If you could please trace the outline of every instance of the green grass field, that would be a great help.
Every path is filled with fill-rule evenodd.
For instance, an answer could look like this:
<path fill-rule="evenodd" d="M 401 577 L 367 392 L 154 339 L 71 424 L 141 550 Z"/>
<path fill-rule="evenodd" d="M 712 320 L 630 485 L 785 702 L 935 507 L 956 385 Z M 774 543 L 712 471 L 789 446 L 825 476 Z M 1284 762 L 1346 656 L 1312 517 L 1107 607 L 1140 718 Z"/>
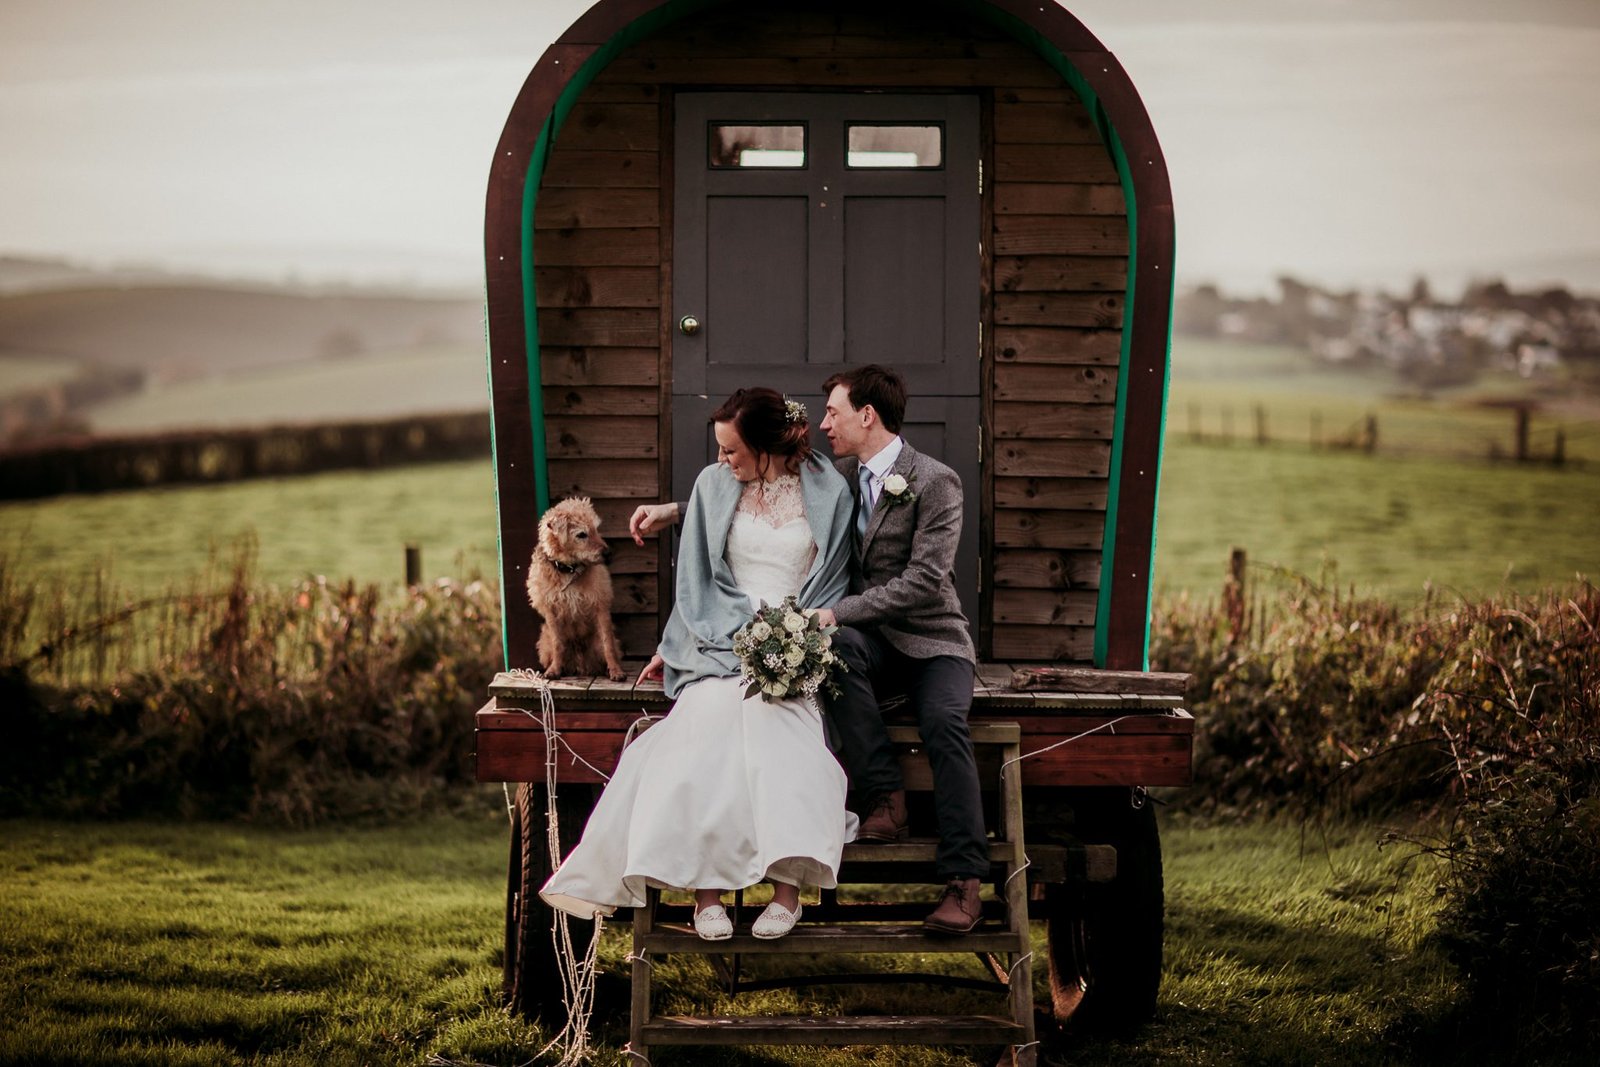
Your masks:
<path fill-rule="evenodd" d="M 184 427 L 227 427 L 281 423 L 309 423 L 397 417 L 421 411 L 466 411 L 488 408 L 488 395 L 483 351 L 470 346 L 439 346 L 337 359 L 325 359 L 149 388 L 142 392 L 93 407 L 86 413 L 93 431 L 108 434 L 155 432 Z"/>
<path fill-rule="evenodd" d="M 1600 574 L 1600 537 L 1595 536 L 1595 501 L 1600 499 L 1600 468 L 1565 470 L 1474 464 L 1431 458 L 1400 459 L 1237 446 L 1194 445 L 1168 439 L 1158 514 L 1156 586 L 1169 592 L 1215 590 L 1221 582 L 1230 545 L 1246 548 L 1255 564 L 1319 577 L 1326 562 L 1337 563 L 1337 579 L 1367 592 L 1405 600 L 1422 595 L 1425 584 L 1471 594 L 1504 589 L 1527 591 L 1571 580 L 1575 573 Z"/>
<path fill-rule="evenodd" d="M 534 1057 L 546 1032 L 508 1018 L 497 1008 L 506 840 L 503 815 L 380 828 L 290 832 L 220 824 L 81 824 L 13 820 L 0 831 L 0 1004 L 0 1064 L 525 1064 Z M 1165 828 L 1168 898 L 1167 968 L 1157 1018 L 1134 1042 L 1086 1041 L 1047 1054 L 1044 1062 L 1099 1067 L 1137 1062 L 1151 1065 L 1413 1062 L 1417 1032 L 1441 1017 L 1456 990 L 1453 972 L 1429 941 L 1433 875 L 1400 846 L 1379 851 L 1373 827 L 1213 826 L 1179 823 Z M 893 1006 L 899 997 L 927 1011 L 943 998 L 984 995 L 873 987 L 750 994 L 731 1000 L 712 995 L 704 963 L 672 960 L 657 970 L 662 1004 L 677 1010 L 806 1011 L 840 1002 Z M 606 973 L 596 1024 L 601 1064 L 624 1065 L 625 947 L 620 927 L 609 932 L 601 953 Z M 780 1049 L 715 1053 L 661 1049 L 660 1064 L 856 1064 L 864 1061 L 855 1050 Z M 932 1066 L 973 1063 L 961 1050 L 881 1050 L 870 1053 L 871 1063 Z"/>
<path fill-rule="evenodd" d="M 0 398 L 6 398 L 15 394 L 42 388 L 70 380 L 80 372 L 77 361 L 61 357 L 24 355 L 19 353 L 0 352 Z"/>
<path fill-rule="evenodd" d="M 1303 449 L 1357 440 L 1367 415 L 1377 418 L 1379 448 L 1383 455 L 1481 460 L 1514 454 L 1514 418 L 1506 403 L 1530 403 L 1536 407 L 1530 426 L 1530 445 L 1535 456 L 1551 455 L 1557 430 L 1565 432 L 1567 459 L 1600 462 L 1600 403 L 1556 382 L 1527 380 L 1505 373 L 1487 374 L 1473 383 L 1423 391 L 1405 383 L 1385 367 L 1335 369 L 1318 363 L 1299 349 L 1178 338 L 1174 341 L 1172 383 L 1168 417 L 1168 435 L 1217 439 L 1230 436 L 1239 445 L 1256 440 L 1255 408 L 1265 411 L 1267 438 L 1286 446 Z"/>
<path fill-rule="evenodd" d="M 1564 468 L 1485 462 L 1491 441 L 1510 451 L 1510 415 L 1474 404 L 1484 394 L 1531 387 L 1519 379 L 1483 383 L 1426 400 L 1395 398 L 1395 378 L 1386 371 L 1332 372 L 1290 349 L 1180 341 L 1177 345 L 1158 521 L 1157 589 L 1205 594 L 1218 588 L 1231 547 L 1243 546 L 1257 563 L 1316 576 L 1334 561 L 1338 579 L 1365 592 L 1409 600 L 1428 584 L 1465 593 L 1533 589 L 1600 572 L 1600 542 L 1592 528 L 1600 495 L 1600 421 L 1569 422 L 1571 464 Z M 212 554 L 253 531 L 259 542 L 259 573 L 269 581 L 286 582 L 312 573 L 393 584 L 403 576 L 403 544 L 419 543 L 429 575 L 496 570 L 492 465 L 486 460 L 401 469 L 0 504 L 0 547 L 32 568 L 76 580 L 107 563 L 118 583 L 140 592 L 156 592 L 202 569 Z M 1251 444 L 1251 405 L 1267 405 L 1270 431 L 1285 437 L 1314 410 L 1322 412 L 1325 439 L 1376 412 L 1381 422 L 1379 453 L 1311 449 L 1300 433 L 1270 448 Z M 314 370 L 314 374 L 390 377 L 405 364 L 371 356 Z M 309 390 L 304 370 L 282 373 L 286 399 Z M 1216 440 L 1222 402 L 1234 411 L 1234 443 Z M 1186 425 L 1190 404 L 1200 404 L 1205 441 L 1191 441 Z M 1548 432 L 1536 431 L 1535 447 L 1548 446 Z M 481 388 L 481 367 L 473 366 L 472 385 Z"/>
<path fill-rule="evenodd" d="M 1231 546 L 1244 546 L 1256 563 L 1318 576 L 1327 561 L 1337 562 L 1339 580 L 1369 592 L 1405 599 L 1420 595 L 1426 583 L 1463 592 L 1529 590 L 1600 572 L 1600 539 L 1594 534 L 1595 502 L 1600 499 L 1600 466 L 1562 470 L 1243 446 L 1195 445 L 1175 436 L 1166 451 L 1158 523 L 1157 587 L 1167 592 L 1210 593 L 1219 587 Z M 119 583 L 142 592 L 156 592 L 204 568 L 212 553 L 253 530 L 259 541 L 259 574 L 268 581 L 289 582 L 311 573 L 396 584 L 403 576 L 403 544 L 420 544 L 427 575 L 494 572 L 496 553 L 492 470 L 487 460 L 370 472 L 346 472 L 296 478 L 0 504 L 0 545 L 34 573 L 56 573 L 76 582 L 105 562 Z"/>
<path fill-rule="evenodd" d="M 259 575 L 269 582 L 288 583 L 311 574 L 397 584 L 404 576 L 404 544 L 417 543 L 422 550 L 426 575 L 459 575 L 474 567 L 491 574 L 495 571 L 497 533 L 492 466 L 486 460 L 367 471 L 49 499 L 0 505 L 0 546 L 38 573 L 51 572 L 78 581 L 104 563 L 119 583 L 139 592 L 155 593 L 205 568 L 214 554 L 225 554 L 241 538 L 253 533 L 259 542 Z"/>

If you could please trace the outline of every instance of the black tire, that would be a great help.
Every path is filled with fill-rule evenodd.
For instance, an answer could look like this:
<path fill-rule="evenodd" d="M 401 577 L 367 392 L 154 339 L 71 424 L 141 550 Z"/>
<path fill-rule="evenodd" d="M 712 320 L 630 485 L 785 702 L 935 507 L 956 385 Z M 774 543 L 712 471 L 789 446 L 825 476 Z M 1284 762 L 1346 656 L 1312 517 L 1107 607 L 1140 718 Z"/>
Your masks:
<path fill-rule="evenodd" d="M 549 1021 L 564 1019 L 565 1011 L 552 932 L 554 913 L 537 895 L 552 871 L 547 845 L 546 792 L 543 783 L 520 783 L 517 788 L 513 807 L 507 893 L 503 994 L 511 1011 L 530 1019 L 543 1018 Z M 562 854 L 567 853 L 579 838 L 592 806 L 592 792 L 586 787 L 567 787 L 557 800 Z M 585 946 L 592 935 L 593 922 L 568 918 L 574 945 Z"/>
<path fill-rule="evenodd" d="M 1076 790 L 1073 799 L 1076 836 L 1085 843 L 1110 844 L 1117 849 L 1117 875 L 1112 882 L 1046 887 L 1046 910 L 1052 1001 L 1058 1023 L 1071 1018 L 1074 1029 L 1126 1036 L 1154 1017 L 1162 970 L 1164 927 L 1164 886 L 1159 833 L 1153 805 L 1140 794 L 1141 806 L 1134 806 L 1130 789 Z"/>

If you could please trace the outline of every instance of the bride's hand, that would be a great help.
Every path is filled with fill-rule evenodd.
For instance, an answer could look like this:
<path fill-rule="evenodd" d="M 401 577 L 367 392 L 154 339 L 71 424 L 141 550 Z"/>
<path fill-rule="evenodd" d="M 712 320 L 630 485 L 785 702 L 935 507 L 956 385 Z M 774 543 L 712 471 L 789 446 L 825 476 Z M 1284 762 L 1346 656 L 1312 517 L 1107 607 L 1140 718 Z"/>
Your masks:
<path fill-rule="evenodd" d="M 664 673 L 664 660 L 658 652 L 643 669 L 634 684 L 636 686 L 648 680 L 659 681 L 663 679 Z"/>

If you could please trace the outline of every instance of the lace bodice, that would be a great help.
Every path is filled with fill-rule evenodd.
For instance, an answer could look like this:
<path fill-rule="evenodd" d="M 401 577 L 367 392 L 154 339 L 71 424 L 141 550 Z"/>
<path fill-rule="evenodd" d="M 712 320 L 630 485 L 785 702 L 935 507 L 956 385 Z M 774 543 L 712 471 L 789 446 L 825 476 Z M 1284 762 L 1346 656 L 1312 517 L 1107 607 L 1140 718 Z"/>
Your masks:
<path fill-rule="evenodd" d="M 759 518 L 773 528 L 777 528 L 792 520 L 803 516 L 803 497 L 799 475 L 784 474 L 767 483 L 758 479 L 745 484 L 742 489 L 736 512 Z"/>
<path fill-rule="evenodd" d="M 762 602 L 775 605 L 786 596 L 797 593 L 817 551 L 804 511 L 799 475 L 785 475 L 764 486 L 757 482 L 748 483 L 742 491 L 727 542 L 727 559 L 739 588 L 751 598 L 752 610 Z"/>

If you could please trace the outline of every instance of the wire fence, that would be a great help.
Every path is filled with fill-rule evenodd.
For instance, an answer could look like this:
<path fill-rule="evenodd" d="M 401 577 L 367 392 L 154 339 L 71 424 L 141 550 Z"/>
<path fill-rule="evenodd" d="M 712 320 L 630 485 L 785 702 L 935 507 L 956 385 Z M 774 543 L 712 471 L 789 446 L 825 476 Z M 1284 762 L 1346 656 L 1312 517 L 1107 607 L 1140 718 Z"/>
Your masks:
<path fill-rule="evenodd" d="M 1499 412 L 1477 412 L 1469 414 L 1367 411 L 1357 414 L 1346 409 L 1291 406 L 1276 409 L 1264 403 L 1209 404 L 1189 400 L 1168 413 L 1167 432 L 1191 444 L 1215 446 L 1247 446 L 1306 449 L 1315 452 L 1347 452 L 1537 465 L 1562 469 L 1583 468 L 1600 461 L 1600 422 L 1542 417 L 1526 406 L 1511 407 Z"/>

